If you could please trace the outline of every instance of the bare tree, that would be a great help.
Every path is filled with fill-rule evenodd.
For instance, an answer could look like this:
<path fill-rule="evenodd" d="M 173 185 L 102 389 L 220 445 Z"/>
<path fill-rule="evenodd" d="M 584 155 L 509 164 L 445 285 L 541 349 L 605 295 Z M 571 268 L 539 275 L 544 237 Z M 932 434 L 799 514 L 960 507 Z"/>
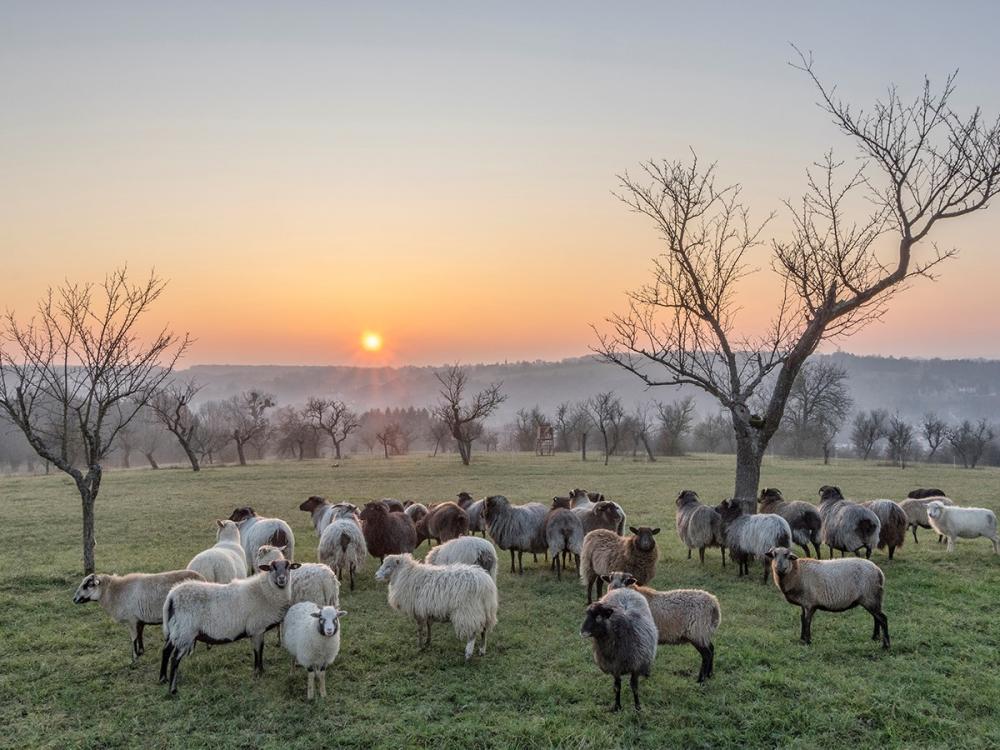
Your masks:
<path fill-rule="evenodd" d="M 398 455 L 402 452 L 400 449 L 400 443 L 402 428 L 397 422 L 391 421 L 385 424 L 380 431 L 376 432 L 375 436 L 377 441 L 382 445 L 384 452 L 384 456 L 387 460 L 391 455 Z"/>
<path fill-rule="evenodd" d="M 165 283 L 152 273 L 145 282 L 130 283 L 125 267 L 107 276 L 101 285 L 69 283 L 49 292 L 39 305 L 36 317 L 25 323 L 9 312 L 4 319 L 0 355 L 0 409 L 22 432 L 37 454 L 72 478 L 81 499 L 83 519 L 83 563 L 85 574 L 94 572 L 94 507 L 103 477 L 103 463 L 122 429 L 127 427 L 170 373 L 190 341 L 163 328 L 144 344 L 137 333 L 147 312 L 162 293 Z M 81 449 L 77 456 L 70 453 L 70 444 L 76 439 Z"/>
<path fill-rule="evenodd" d="M 887 410 L 881 409 L 874 409 L 867 412 L 859 412 L 855 417 L 852 423 L 852 431 L 850 437 L 851 442 L 858 456 L 865 460 L 869 458 L 881 439 L 886 437 L 888 429 L 889 414 Z"/>
<path fill-rule="evenodd" d="M 183 384 L 171 383 L 159 391 L 150 402 L 150 407 L 155 418 L 174 435 L 189 460 L 193 471 L 198 472 L 200 468 L 196 447 L 199 424 L 198 418 L 191 409 L 191 403 L 201 388 L 192 380 Z"/>
<path fill-rule="evenodd" d="M 927 461 L 931 461 L 934 457 L 942 444 L 946 441 L 948 432 L 947 423 L 932 412 L 927 412 L 922 418 L 920 426 L 921 434 L 928 446 Z"/>
<path fill-rule="evenodd" d="M 569 415 L 567 427 L 571 434 L 576 435 L 581 453 L 581 460 L 585 462 L 587 459 L 587 442 L 589 434 L 594 428 L 594 424 L 589 410 L 587 401 L 582 401 L 575 405 Z"/>
<path fill-rule="evenodd" d="M 693 397 L 688 396 L 667 404 L 660 402 L 655 402 L 658 417 L 660 424 L 660 441 L 664 454 L 670 456 L 683 454 L 684 450 L 683 441 L 692 428 L 695 411 L 695 402 Z"/>
<path fill-rule="evenodd" d="M 847 371 L 832 362 L 822 361 L 817 363 L 807 363 L 801 368 L 789 394 L 785 412 L 783 428 L 793 444 L 793 450 L 796 455 L 805 455 L 813 445 L 820 449 L 824 458 L 824 464 L 828 464 L 834 440 L 853 404 L 846 385 Z"/>
<path fill-rule="evenodd" d="M 897 413 L 890 418 L 886 435 L 888 446 L 888 458 L 902 469 L 906 469 L 906 462 L 913 452 L 915 445 L 915 432 L 912 426 L 903 419 Z"/>
<path fill-rule="evenodd" d="M 435 419 L 431 421 L 429 432 L 429 437 L 433 442 L 433 456 L 436 456 L 439 450 L 443 451 L 447 449 L 447 444 L 451 434 L 449 426 L 440 419 Z"/>
<path fill-rule="evenodd" d="M 122 467 L 126 469 L 131 468 L 131 455 L 136 445 L 137 436 L 135 428 L 130 424 L 119 430 L 116 441 L 116 447 L 121 453 Z"/>
<path fill-rule="evenodd" d="M 615 452 L 618 435 L 619 424 L 624 416 L 624 411 L 620 399 L 611 391 L 599 393 L 587 402 L 587 408 L 593 423 L 602 437 L 604 446 L 604 464 L 607 465 L 611 454 Z"/>
<path fill-rule="evenodd" d="M 637 404 L 631 416 L 631 422 L 633 433 L 633 438 L 636 443 L 642 445 L 645 450 L 648 462 L 655 462 L 656 460 L 652 447 L 650 437 L 653 430 L 653 419 L 651 415 L 651 405 L 647 403 L 645 404 Z"/>
<path fill-rule="evenodd" d="M 954 453 L 962 462 L 964 468 L 975 468 L 979 462 L 988 446 L 993 440 L 995 436 L 995 432 L 985 419 L 980 419 L 975 425 L 969 420 L 965 420 L 957 427 L 950 429 L 947 435 L 947 439 Z"/>
<path fill-rule="evenodd" d="M 318 437 L 317 428 L 314 422 L 310 420 L 305 411 L 291 406 L 285 406 L 278 410 L 275 416 L 278 454 L 291 456 L 300 461 L 304 460 L 307 456 L 314 457 L 318 454 Z"/>
<path fill-rule="evenodd" d="M 574 432 L 571 426 L 572 418 L 572 405 L 568 402 L 562 402 L 556 408 L 554 425 L 556 436 L 556 450 L 568 453 L 571 449 L 571 442 Z"/>
<path fill-rule="evenodd" d="M 468 372 L 457 364 L 444 371 L 435 374 L 442 388 L 439 392 L 441 399 L 435 408 L 434 415 L 447 424 L 458 447 L 463 465 L 470 465 L 472 441 L 482 433 L 482 422 L 496 411 L 507 398 L 501 391 L 502 383 L 494 383 L 474 395 L 470 402 L 466 400 L 465 392 L 468 385 Z"/>
<path fill-rule="evenodd" d="M 155 470 L 160 469 L 155 455 L 160 446 L 161 440 L 164 434 L 158 423 L 148 420 L 137 420 L 133 423 L 137 425 L 137 443 L 142 454 L 151 468 Z"/>
<path fill-rule="evenodd" d="M 341 447 L 351 434 L 360 427 L 360 421 L 357 414 L 344 402 L 334 399 L 309 398 L 305 412 L 307 417 L 319 429 L 329 436 L 334 447 L 335 459 L 341 459 Z"/>
<path fill-rule="evenodd" d="M 797 65 L 817 87 L 821 105 L 839 131 L 851 139 L 865 161 L 842 180 L 843 164 L 829 155 L 807 174 L 807 191 L 799 203 L 788 202 L 794 229 L 791 240 L 773 243 L 772 267 L 783 285 L 769 331 L 754 337 L 737 327 L 737 288 L 750 271 L 747 254 L 760 245 L 767 220 L 754 223 L 737 186 L 717 186 L 714 166 L 668 161 L 645 163 L 643 181 L 622 174 L 620 197 L 631 209 L 653 220 L 666 249 L 654 263 L 653 282 L 631 294 L 629 312 L 609 318 L 610 333 L 598 333 L 597 351 L 607 361 L 633 372 L 649 386 L 692 384 L 715 397 L 730 414 L 737 447 L 735 495 L 752 512 L 765 450 L 782 421 L 791 387 L 807 359 L 825 339 L 848 336 L 884 314 L 893 295 L 916 277 L 931 277 L 934 268 L 955 253 L 936 249 L 920 260 L 915 254 L 937 223 L 981 210 L 1000 189 L 1000 121 L 985 123 L 978 109 L 963 119 L 951 107 L 954 76 L 936 93 L 925 80 L 922 94 L 909 103 L 902 100 L 894 87 L 869 111 L 852 109 L 817 79 L 811 57 L 801 56 Z M 878 241 L 891 232 L 897 244 L 892 257 L 883 257 Z M 747 405 L 765 387 L 763 415 L 752 415 Z M 870 206 L 870 214 L 852 222 L 846 213 L 860 205 Z"/>
<path fill-rule="evenodd" d="M 198 454 L 199 466 L 206 461 L 210 464 L 214 464 L 217 456 L 221 453 L 232 440 L 229 416 L 229 410 L 223 402 L 217 401 L 209 401 L 200 405 L 197 415 L 198 428 L 195 432 L 193 446 Z"/>
<path fill-rule="evenodd" d="M 269 421 L 266 415 L 267 410 L 273 407 L 275 403 L 273 395 L 256 391 L 247 391 L 234 396 L 224 402 L 230 424 L 230 438 L 235 442 L 240 466 L 247 465 L 245 446 L 265 436 L 269 427 Z"/>

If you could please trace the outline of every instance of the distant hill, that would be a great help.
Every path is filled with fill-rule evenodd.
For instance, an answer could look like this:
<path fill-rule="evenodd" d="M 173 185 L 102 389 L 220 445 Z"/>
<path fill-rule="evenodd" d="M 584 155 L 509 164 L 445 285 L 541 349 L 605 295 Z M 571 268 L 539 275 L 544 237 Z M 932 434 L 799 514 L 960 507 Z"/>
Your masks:
<path fill-rule="evenodd" d="M 913 419 L 930 410 L 951 421 L 984 417 L 1000 422 L 1000 361 L 885 358 L 838 353 L 816 357 L 830 359 L 846 368 L 856 410 L 881 407 Z M 180 372 L 204 385 L 202 400 L 224 398 L 241 390 L 260 389 L 276 394 L 279 404 L 302 403 L 312 395 L 337 396 L 362 410 L 375 407 L 428 406 L 437 400 L 436 367 L 266 366 L 199 365 Z M 653 399 L 668 401 L 690 394 L 696 398 L 700 414 L 718 409 L 712 399 L 696 389 L 665 387 L 646 390 L 634 375 L 589 356 L 553 362 L 542 361 L 469 365 L 471 390 L 501 379 L 509 398 L 493 421 L 499 424 L 510 420 L 516 410 L 537 404 L 549 415 L 560 402 L 581 400 L 603 390 L 615 390 L 627 406 Z"/>

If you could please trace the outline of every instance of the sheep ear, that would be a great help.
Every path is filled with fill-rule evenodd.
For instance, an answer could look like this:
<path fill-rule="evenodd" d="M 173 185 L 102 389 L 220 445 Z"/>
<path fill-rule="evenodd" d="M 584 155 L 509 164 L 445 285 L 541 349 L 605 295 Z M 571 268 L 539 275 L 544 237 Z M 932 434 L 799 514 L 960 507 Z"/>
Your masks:
<path fill-rule="evenodd" d="M 287 548 L 287 545 L 276 548 L 276 549 L 281 552 L 284 553 Z"/>
<path fill-rule="evenodd" d="M 637 579 L 633 576 L 629 575 L 624 578 L 623 582 L 626 586 L 630 586 L 636 584 L 637 584 Z"/>
<path fill-rule="evenodd" d="M 316 611 L 311 613 L 310 612 L 311 617 L 319 619 L 321 617 L 321 613 L 320 611 Z"/>
<path fill-rule="evenodd" d="M 660 533 L 660 528 L 658 527 L 655 528 L 651 530 L 651 532 L 652 535 L 656 535 Z"/>
<path fill-rule="evenodd" d="M 637 535 L 639 533 L 637 528 L 635 527 L 630 526 L 629 529 L 630 533 Z"/>
<path fill-rule="evenodd" d="M 216 519 L 216 523 L 218 528 L 222 528 L 224 527 L 224 523 L 222 520 Z"/>
<path fill-rule="evenodd" d="M 260 571 L 267 572 L 271 570 L 271 565 L 268 563 L 263 563 L 258 565 L 258 568 Z"/>
<path fill-rule="evenodd" d="M 295 562 L 294 562 L 289 565 L 289 568 L 293 570 L 301 567 L 301 563 Z"/>
<path fill-rule="evenodd" d="M 788 558 L 788 559 L 793 561 L 798 559 L 797 555 L 793 553 L 789 553 Z"/>
<path fill-rule="evenodd" d="M 610 583 L 611 581 L 611 576 L 609 575 L 601 575 L 600 578 L 606 583 Z"/>
<path fill-rule="evenodd" d="M 338 618 L 341 618 L 347 615 L 349 613 L 346 611 L 338 610 L 337 615 Z"/>
<path fill-rule="evenodd" d="M 770 548 L 764 555 L 765 559 L 771 561 L 769 560 L 773 560 L 775 556 L 774 551 L 775 548 Z"/>

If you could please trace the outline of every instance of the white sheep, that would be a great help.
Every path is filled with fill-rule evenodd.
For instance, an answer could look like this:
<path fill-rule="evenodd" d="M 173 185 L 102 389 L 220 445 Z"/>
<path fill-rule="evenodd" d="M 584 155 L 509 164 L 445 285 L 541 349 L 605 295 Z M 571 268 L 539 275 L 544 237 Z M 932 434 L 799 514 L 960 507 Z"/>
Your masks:
<path fill-rule="evenodd" d="M 217 520 L 217 541 L 214 546 L 199 553 L 188 563 L 187 569 L 198 572 L 207 581 L 217 583 L 227 583 L 237 578 L 244 578 L 247 573 L 247 563 L 245 553 L 241 544 L 239 527 L 231 520 Z"/>
<path fill-rule="evenodd" d="M 291 586 L 291 603 L 311 602 L 321 606 L 333 605 L 339 607 L 339 594 L 340 586 L 338 578 L 328 565 L 318 563 L 302 563 L 290 572 Z M 264 564 L 269 564 L 279 559 L 285 559 L 283 548 L 278 548 L 268 545 L 263 545 L 258 549 L 255 564 L 256 572 L 264 571 Z"/>
<path fill-rule="evenodd" d="M 293 658 L 295 662 L 306 669 L 308 674 L 307 687 L 307 697 L 310 701 L 314 698 L 316 677 L 318 677 L 320 696 L 326 698 L 326 669 L 335 661 L 340 649 L 340 618 L 348 614 L 334 606 L 320 607 L 310 602 L 301 602 L 292 606 L 286 614 L 283 623 L 283 647 Z"/>
<path fill-rule="evenodd" d="M 439 565 L 447 565 L 457 563 L 479 566 L 486 570 L 495 581 L 497 576 L 498 562 L 496 551 L 492 544 L 486 539 L 472 536 L 463 536 L 432 548 L 425 557 L 425 563 Z"/>
<path fill-rule="evenodd" d="M 388 602 L 391 607 L 413 618 L 418 625 L 418 642 L 422 648 L 430 646 L 430 630 L 432 622 L 451 622 L 457 637 L 466 642 L 465 660 L 471 659 L 477 639 L 481 638 L 480 655 L 485 655 L 487 636 L 497 622 L 498 596 L 496 584 L 487 572 L 478 566 L 459 564 L 440 566 L 417 562 L 410 553 L 387 555 L 375 578 L 388 583 Z"/>
<path fill-rule="evenodd" d="M 287 559 L 294 559 L 294 535 L 290 527 L 283 519 L 259 517 L 251 506 L 244 506 L 234 510 L 229 519 L 239 525 L 241 537 L 241 543 L 244 549 L 250 574 L 254 573 L 253 566 L 258 548 L 264 544 L 286 548 Z"/>
<path fill-rule="evenodd" d="M 985 537 L 991 540 L 994 553 L 1000 553 L 1000 540 L 998 536 L 996 515 L 992 510 L 981 508 L 947 506 L 937 499 L 927 504 L 928 519 L 932 528 L 947 539 L 947 552 L 953 552 L 956 538 L 970 538 Z"/>

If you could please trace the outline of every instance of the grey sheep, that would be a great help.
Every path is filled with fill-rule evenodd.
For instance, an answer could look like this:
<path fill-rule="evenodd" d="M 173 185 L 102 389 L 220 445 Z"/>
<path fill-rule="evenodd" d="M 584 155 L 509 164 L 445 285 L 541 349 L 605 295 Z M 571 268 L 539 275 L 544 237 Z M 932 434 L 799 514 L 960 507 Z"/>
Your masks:
<path fill-rule="evenodd" d="M 917 528 L 932 529 L 927 513 L 927 505 L 933 500 L 940 502 L 944 505 L 949 506 L 955 505 L 950 499 L 942 495 L 931 495 L 918 498 L 912 497 L 912 491 L 911 496 L 899 503 L 907 517 L 908 527 L 912 529 L 914 543 L 918 544 L 917 533 Z M 938 534 L 938 542 L 943 541 L 943 536 Z"/>
<path fill-rule="evenodd" d="M 512 505 L 507 498 L 501 495 L 486 497 L 484 508 L 484 515 L 489 535 L 501 550 L 509 550 L 511 555 L 511 573 L 514 573 L 515 551 L 517 555 L 518 572 L 523 574 L 522 556 L 524 552 L 541 553 L 548 551 L 545 536 L 545 519 L 548 509 L 540 503 L 535 502 L 522 505 Z"/>
<path fill-rule="evenodd" d="M 819 491 L 821 499 L 819 509 L 823 523 L 821 530 L 821 541 L 829 547 L 831 559 L 834 549 L 840 550 L 842 558 L 846 552 L 858 553 L 859 549 L 864 549 L 866 558 L 870 558 L 873 549 L 877 546 L 880 532 L 880 521 L 873 511 L 858 504 L 847 501 L 837 486 L 822 486 Z"/>
<path fill-rule="evenodd" d="M 621 677 L 628 673 L 636 712 L 641 710 L 638 685 L 640 676 L 649 677 L 656 655 L 658 634 L 648 602 L 642 595 L 628 588 L 611 590 L 599 601 L 588 606 L 585 619 L 580 632 L 582 637 L 591 638 L 595 663 L 605 673 L 613 676 L 615 693 L 614 711 L 621 711 Z"/>
<path fill-rule="evenodd" d="M 592 602 L 592 588 L 596 582 L 598 598 L 602 595 L 603 587 L 602 575 L 608 575 L 616 571 L 624 571 L 632 574 L 640 585 L 644 585 L 654 577 L 658 555 L 658 551 L 654 537 L 660 532 L 660 528 L 640 527 L 630 527 L 631 537 L 621 537 L 614 532 L 604 529 L 594 530 L 585 536 L 581 554 L 580 573 L 581 583 L 587 587 L 587 596 L 588 604 Z"/>
<path fill-rule="evenodd" d="M 330 522 L 322 532 L 317 549 L 317 556 L 320 562 L 330 567 L 342 581 L 345 569 L 349 577 L 350 589 L 353 592 L 355 585 L 355 574 L 363 569 L 368 553 L 367 546 L 358 515 L 352 514 L 336 518 Z"/>
<path fill-rule="evenodd" d="M 875 513 L 879 520 L 879 534 L 877 546 L 878 549 L 888 548 L 888 559 L 893 560 L 895 548 L 902 547 L 905 541 L 908 519 L 906 513 L 900 505 L 889 499 L 878 499 L 861 503 L 862 506 L 867 508 Z"/>
<path fill-rule="evenodd" d="M 234 510 L 229 519 L 239 526 L 241 542 L 245 553 L 249 573 L 253 574 L 254 570 L 253 566 L 257 551 L 260 546 L 266 544 L 278 547 L 284 547 L 287 551 L 287 559 L 294 559 L 294 535 L 289 525 L 282 519 L 258 516 L 252 507 L 244 506 Z"/>
<path fill-rule="evenodd" d="M 571 555 L 575 563 L 575 568 L 578 573 L 584 535 L 583 527 L 579 518 L 568 508 L 568 499 L 556 497 L 553 501 L 552 509 L 547 513 L 545 520 L 545 531 L 548 553 L 551 559 L 551 565 L 557 573 L 557 579 L 561 580 L 562 569 L 566 559 Z"/>
<path fill-rule="evenodd" d="M 811 644 L 811 620 L 816 610 L 840 612 L 862 605 L 872 616 L 874 621 L 872 640 L 881 640 L 884 649 L 891 648 L 886 615 L 883 611 L 884 574 L 871 560 L 854 558 L 833 560 L 800 559 L 786 547 L 776 547 L 766 554 L 772 567 L 774 581 L 788 602 L 801 607 L 801 641 Z"/>
<path fill-rule="evenodd" d="M 488 540 L 472 536 L 463 536 L 432 548 L 425 557 L 425 563 L 439 565 L 447 565 L 457 563 L 472 565 L 477 565 L 487 571 L 495 582 L 497 576 L 498 566 L 498 560 L 495 548 Z"/>
<path fill-rule="evenodd" d="M 723 568 L 726 564 L 725 553 L 725 542 L 721 526 L 721 517 L 715 509 L 701 503 L 696 492 L 689 490 L 683 490 L 676 499 L 677 510 L 675 521 L 679 538 L 688 549 L 688 559 L 691 559 L 693 549 L 698 549 L 700 561 L 704 565 L 706 547 L 717 547 L 721 549 Z"/>
<path fill-rule="evenodd" d="M 780 491 L 775 488 L 763 488 L 758 499 L 759 507 L 759 512 L 779 515 L 787 521 L 792 533 L 792 541 L 803 549 L 807 557 L 811 554 L 810 543 L 814 547 L 817 560 L 821 558 L 820 535 L 822 524 L 822 518 L 817 508 L 813 505 L 804 501 L 785 501 Z"/>
<path fill-rule="evenodd" d="M 478 500 L 474 500 L 470 493 L 463 491 L 458 494 L 458 503 L 461 508 L 466 511 L 469 519 L 469 530 L 472 535 L 479 531 L 485 539 L 486 533 L 486 528 L 483 510 L 485 503 L 485 498 Z"/>
<path fill-rule="evenodd" d="M 731 557 L 739 565 L 738 576 L 748 575 L 751 559 L 758 558 L 762 560 L 763 574 L 762 582 L 766 584 L 768 575 L 768 565 L 764 554 L 774 546 L 787 546 L 791 544 L 791 530 L 787 521 L 777 514 L 762 514 L 746 515 L 742 503 L 735 501 L 725 500 L 716 507 L 722 519 L 722 527 Z"/>

